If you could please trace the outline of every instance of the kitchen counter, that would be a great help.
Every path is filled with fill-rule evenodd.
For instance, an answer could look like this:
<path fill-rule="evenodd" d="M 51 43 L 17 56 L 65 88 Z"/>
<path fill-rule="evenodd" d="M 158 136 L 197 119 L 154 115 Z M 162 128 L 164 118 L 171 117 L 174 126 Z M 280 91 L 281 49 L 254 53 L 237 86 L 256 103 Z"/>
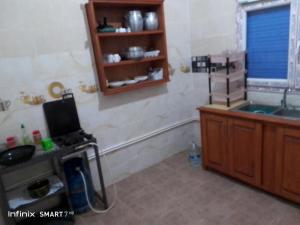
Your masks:
<path fill-rule="evenodd" d="M 300 203 L 300 119 L 281 117 L 282 116 L 268 115 L 234 110 L 222 110 L 204 106 L 199 108 L 201 123 L 201 135 L 203 151 L 203 165 L 205 169 L 211 169 L 242 181 L 251 185 L 295 202 Z"/>
<path fill-rule="evenodd" d="M 273 115 L 267 115 L 255 113 L 237 111 L 233 109 L 227 110 L 217 109 L 210 106 L 203 106 L 198 108 L 199 111 L 202 112 L 210 113 L 218 115 L 222 115 L 231 117 L 236 118 L 242 118 L 255 121 L 264 123 L 268 123 L 293 127 L 300 127 L 300 119 L 290 118 Z"/>

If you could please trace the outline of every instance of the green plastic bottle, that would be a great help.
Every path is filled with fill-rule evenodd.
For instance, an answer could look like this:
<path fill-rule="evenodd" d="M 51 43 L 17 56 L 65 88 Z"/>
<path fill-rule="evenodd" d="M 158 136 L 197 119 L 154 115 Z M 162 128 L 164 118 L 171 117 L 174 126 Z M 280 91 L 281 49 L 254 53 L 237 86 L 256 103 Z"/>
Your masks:
<path fill-rule="evenodd" d="M 31 145 L 32 143 L 32 142 L 29 136 L 26 131 L 25 125 L 23 124 L 21 124 L 22 139 L 22 144 L 27 145 Z"/>

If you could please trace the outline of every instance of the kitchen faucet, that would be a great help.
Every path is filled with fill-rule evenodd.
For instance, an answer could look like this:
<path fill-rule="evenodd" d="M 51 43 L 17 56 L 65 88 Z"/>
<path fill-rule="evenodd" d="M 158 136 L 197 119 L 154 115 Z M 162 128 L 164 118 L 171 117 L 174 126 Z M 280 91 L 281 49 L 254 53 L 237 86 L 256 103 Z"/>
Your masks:
<path fill-rule="evenodd" d="M 291 89 L 289 88 L 285 88 L 284 91 L 283 95 L 283 99 L 281 101 L 281 106 L 283 109 L 287 109 L 287 95 L 289 91 L 290 93 Z"/>

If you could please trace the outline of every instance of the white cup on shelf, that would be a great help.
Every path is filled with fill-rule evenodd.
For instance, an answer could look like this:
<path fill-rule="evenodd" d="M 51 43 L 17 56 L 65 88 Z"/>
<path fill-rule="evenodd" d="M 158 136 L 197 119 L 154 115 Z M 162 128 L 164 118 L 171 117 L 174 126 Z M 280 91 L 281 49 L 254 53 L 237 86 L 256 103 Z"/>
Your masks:
<path fill-rule="evenodd" d="M 116 64 L 117 63 L 121 61 L 121 56 L 118 54 L 114 54 L 113 56 L 113 60 Z"/>
<path fill-rule="evenodd" d="M 105 56 L 105 60 L 109 63 L 114 63 L 114 58 L 113 54 L 108 54 L 106 55 Z"/>

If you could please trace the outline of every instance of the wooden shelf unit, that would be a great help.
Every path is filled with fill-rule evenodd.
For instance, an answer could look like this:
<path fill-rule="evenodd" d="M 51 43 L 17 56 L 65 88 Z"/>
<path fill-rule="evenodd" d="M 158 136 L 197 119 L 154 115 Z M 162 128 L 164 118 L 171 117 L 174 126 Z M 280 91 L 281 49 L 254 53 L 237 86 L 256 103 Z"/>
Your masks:
<path fill-rule="evenodd" d="M 168 60 L 166 33 L 164 17 L 164 11 L 163 0 L 90 0 L 86 5 L 87 16 L 90 30 L 98 76 L 100 88 L 104 95 L 112 95 L 152 86 L 161 85 L 169 81 Z M 151 11 L 155 11 L 158 15 L 159 19 L 159 30 L 125 33 L 101 33 L 97 32 L 97 28 L 105 16 L 109 24 L 115 27 L 123 27 L 124 17 L 130 10 L 141 10 L 143 13 Z M 107 63 L 104 59 L 104 55 L 109 54 L 124 54 L 127 48 L 132 46 L 141 46 L 147 51 L 156 50 L 160 50 L 160 55 L 157 57 L 143 59 L 138 61 L 130 60 L 123 60 L 118 63 Z M 150 68 L 163 68 L 163 79 L 158 81 L 149 80 L 136 84 L 124 86 L 117 88 L 112 88 L 108 87 L 108 82 L 132 79 L 137 76 L 147 75 Z"/>
<path fill-rule="evenodd" d="M 211 105 L 214 103 L 224 105 L 225 103 L 228 108 L 235 102 L 242 99 L 247 100 L 247 68 L 246 56 L 245 52 L 240 52 L 236 53 L 209 56 L 208 60 L 209 80 L 209 102 Z M 212 64 L 219 65 L 224 67 L 218 71 L 212 71 Z M 219 90 L 213 90 L 213 88 L 216 88 L 218 84 L 224 84 L 224 90 L 222 90 L 222 86 L 218 86 Z M 239 84 L 237 85 L 237 81 Z"/>

